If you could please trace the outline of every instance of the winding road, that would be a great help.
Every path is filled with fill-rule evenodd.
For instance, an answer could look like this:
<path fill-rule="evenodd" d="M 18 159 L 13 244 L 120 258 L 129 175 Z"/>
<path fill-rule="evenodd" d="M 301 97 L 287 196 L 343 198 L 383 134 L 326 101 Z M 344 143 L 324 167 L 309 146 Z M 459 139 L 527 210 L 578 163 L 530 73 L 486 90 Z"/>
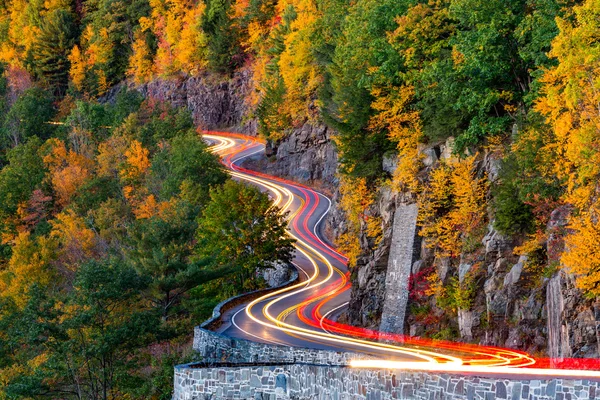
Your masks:
<path fill-rule="evenodd" d="M 234 178 L 255 185 L 268 192 L 276 205 L 289 215 L 288 234 L 296 239 L 294 264 L 300 273 L 300 282 L 260 297 L 249 303 L 230 310 L 224 317 L 229 321 L 220 332 L 228 336 L 267 343 L 319 349 L 356 352 L 369 354 L 373 360 L 355 360 L 351 366 L 373 368 L 393 368 L 483 374 L 490 376 L 548 376 L 600 379 L 600 371 L 547 368 L 548 362 L 535 359 L 524 352 L 500 348 L 408 337 L 362 329 L 336 322 L 334 317 L 345 308 L 350 298 L 349 274 L 345 257 L 336 251 L 323 235 L 323 221 L 331 206 L 329 197 L 303 185 L 243 168 L 240 164 L 246 159 L 264 151 L 264 145 L 255 138 L 230 133 L 208 132 L 203 135 L 213 151 L 221 156 L 223 163 Z"/>

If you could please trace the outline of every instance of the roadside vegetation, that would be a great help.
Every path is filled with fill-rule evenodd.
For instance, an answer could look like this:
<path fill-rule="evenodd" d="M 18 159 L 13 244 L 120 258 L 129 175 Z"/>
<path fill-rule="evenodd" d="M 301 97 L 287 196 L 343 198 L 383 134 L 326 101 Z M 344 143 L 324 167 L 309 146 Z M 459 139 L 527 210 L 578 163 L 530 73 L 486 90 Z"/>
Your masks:
<path fill-rule="evenodd" d="M 229 296 L 265 286 L 259 271 L 290 259 L 292 246 L 284 231 L 286 223 L 265 193 L 231 180 L 195 130 L 189 111 L 141 98 L 137 92 L 120 91 L 113 103 L 105 104 L 68 97 L 52 98 L 34 87 L 23 92 L 11 104 L 5 93 L 4 101 L 11 105 L 1 128 L 5 141 L 3 167 L 0 173 L 0 374 L 0 398 L 171 398 L 172 365 L 187 360 L 191 328 L 209 316 L 215 304 Z"/>
<path fill-rule="evenodd" d="M 522 253 L 544 254 L 545 228 L 554 209 L 565 204 L 572 210 L 562 265 L 578 275 L 577 284 L 591 299 L 600 296 L 600 260 L 596 247 L 600 235 L 599 160 L 600 0 L 132 0 L 5 0 L 0 7 L 0 398 L 55 397 L 94 398 L 169 398 L 165 384 L 191 326 L 208 314 L 211 307 L 225 296 L 262 285 L 254 271 L 289 257 L 290 242 L 279 238 L 283 222 L 261 193 L 230 181 L 196 133 L 189 113 L 124 90 L 116 94 L 108 91 L 127 78 L 139 85 L 157 78 L 179 78 L 208 73 L 227 79 L 241 67 L 250 71 L 255 87 L 249 98 L 263 137 L 276 143 L 305 122 L 324 123 L 335 129 L 341 164 L 342 206 L 349 217 L 349 229 L 340 242 L 354 264 L 361 254 L 359 235 L 366 230 L 371 243 L 379 243 L 378 220 L 368 217 L 378 186 L 387 185 L 415 196 L 424 212 L 419 221 L 427 245 L 456 264 L 461 254 L 475 249 L 491 220 L 499 232 L 518 239 Z M 454 160 L 436 164 L 427 176 L 420 175 L 423 147 L 451 143 Z M 492 153 L 502 159 L 498 179 L 492 183 L 476 172 L 484 154 Z M 471 289 L 455 285 L 452 306 L 454 310 L 470 302 Z M 394 174 L 384 171 L 382 160 L 394 152 L 399 162 Z M 246 243 L 236 242 L 231 222 L 251 232 Z M 247 223 L 249 216 L 265 215 L 259 223 Z M 539 265 L 557 266 L 542 259 Z"/>

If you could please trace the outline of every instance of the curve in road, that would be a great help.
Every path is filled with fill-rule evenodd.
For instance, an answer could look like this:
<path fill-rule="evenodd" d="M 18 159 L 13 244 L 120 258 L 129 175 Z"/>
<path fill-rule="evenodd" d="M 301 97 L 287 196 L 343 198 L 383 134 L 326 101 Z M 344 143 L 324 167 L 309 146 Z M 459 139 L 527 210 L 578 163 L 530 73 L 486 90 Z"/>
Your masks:
<path fill-rule="evenodd" d="M 350 284 L 346 258 L 335 250 L 322 233 L 324 219 L 331 207 L 331 201 L 322 193 L 303 185 L 244 168 L 240 165 L 243 160 L 264 151 L 264 145 L 255 138 L 231 133 L 207 132 L 202 136 L 212 145 L 211 150 L 221 156 L 222 162 L 234 178 L 255 185 L 269 193 L 275 205 L 289 216 L 288 234 L 296 240 L 294 264 L 303 278 L 300 283 L 265 295 L 233 311 L 230 327 L 221 332 L 228 336 L 275 344 L 330 350 L 359 352 L 371 355 L 374 360 L 357 360 L 351 365 L 357 367 L 395 368 L 466 373 L 484 373 L 490 376 L 506 376 L 521 375 L 600 378 L 600 371 L 533 368 L 537 360 L 524 352 L 500 348 L 409 337 L 358 328 L 331 320 L 329 316 L 341 310 L 348 304 Z"/>

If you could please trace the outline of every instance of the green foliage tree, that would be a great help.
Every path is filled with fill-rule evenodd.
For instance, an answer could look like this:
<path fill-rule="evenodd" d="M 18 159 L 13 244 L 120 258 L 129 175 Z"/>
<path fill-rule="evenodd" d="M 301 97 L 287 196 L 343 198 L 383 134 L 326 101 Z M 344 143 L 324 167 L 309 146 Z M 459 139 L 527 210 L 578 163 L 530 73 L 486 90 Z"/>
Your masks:
<path fill-rule="evenodd" d="M 342 34 L 339 38 L 329 70 L 331 75 L 331 96 L 324 99 L 328 121 L 339 131 L 338 140 L 340 148 L 343 172 L 360 177 L 374 178 L 381 174 L 381 163 L 383 155 L 394 147 L 387 137 L 385 132 L 367 129 L 370 117 L 374 114 L 370 106 L 374 98 L 371 93 L 374 83 L 384 80 L 393 82 L 397 80 L 398 72 L 402 70 L 400 58 L 389 43 L 385 34 L 396 27 L 395 18 L 405 10 L 407 5 L 405 1 L 388 1 L 360 0 L 350 6 L 342 27 Z"/>
<path fill-rule="evenodd" d="M 285 230 L 287 224 L 285 218 L 277 207 L 273 206 L 268 196 L 257 189 L 234 181 L 228 181 L 222 187 L 211 190 L 211 200 L 204 209 L 198 222 L 196 254 L 204 257 L 212 255 L 220 266 L 236 267 L 236 273 L 230 277 L 240 289 L 252 289 L 257 287 L 255 276 L 257 270 L 273 267 L 275 263 L 285 263 L 291 260 L 293 249 L 293 240 L 288 237 Z"/>
<path fill-rule="evenodd" d="M 242 60 L 237 29 L 232 25 L 230 17 L 231 0 L 205 0 L 206 8 L 202 20 L 202 28 L 208 39 L 208 58 L 209 68 L 217 72 L 224 74 L 229 74 L 237 67 L 241 65 Z"/>
<path fill-rule="evenodd" d="M 16 226 L 16 216 L 19 205 L 27 200 L 33 191 L 41 185 L 45 175 L 45 168 L 41 158 L 38 153 L 40 145 L 40 140 L 36 138 L 32 138 L 24 144 L 18 146 L 8 152 L 8 164 L 0 172 L 0 233 L 5 234 L 14 234 Z"/>
<path fill-rule="evenodd" d="M 25 91 L 15 102 L 7 113 L 3 122 L 3 136 L 2 140 L 4 148 L 11 148 L 23 143 L 30 137 L 36 136 L 43 140 L 48 139 L 55 132 L 55 127 L 50 123 L 55 115 L 55 111 L 51 96 L 44 90 L 37 88 L 32 88 Z"/>
<path fill-rule="evenodd" d="M 168 199 L 181 193 L 182 186 L 184 181 L 189 195 L 193 191 L 196 204 L 205 204 L 208 200 L 210 187 L 224 183 L 227 177 L 217 157 L 208 151 L 208 147 L 195 132 L 191 131 L 186 134 L 171 139 L 169 148 L 162 152 L 157 153 L 153 160 L 151 168 L 152 172 L 150 180 L 155 182 L 156 190 L 162 199 Z"/>
<path fill-rule="evenodd" d="M 40 28 L 40 33 L 37 37 L 32 47 L 31 54 L 32 52 L 33 71 L 57 94 L 61 95 L 65 93 L 68 84 L 70 64 L 68 57 L 75 42 L 78 36 L 78 27 L 75 20 L 75 16 L 68 10 L 58 9 L 45 16 Z"/>
<path fill-rule="evenodd" d="M 222 277 L 231 270 L 225 269 L 212 268 L 209 257 L 192 260 L 193 248 L 192 243 L 197 226 L 194 207 L 180 203 L 167 220 L 157 216 L 147 219 L 138 220 L 131 231 L 131 249 L 128 253 L 128 258 L 141 275 L 148 277 L 150 281 L 147 295 L 166 321 L 177 309 L 182 297 L 186 292 L 202 283 Z"/>

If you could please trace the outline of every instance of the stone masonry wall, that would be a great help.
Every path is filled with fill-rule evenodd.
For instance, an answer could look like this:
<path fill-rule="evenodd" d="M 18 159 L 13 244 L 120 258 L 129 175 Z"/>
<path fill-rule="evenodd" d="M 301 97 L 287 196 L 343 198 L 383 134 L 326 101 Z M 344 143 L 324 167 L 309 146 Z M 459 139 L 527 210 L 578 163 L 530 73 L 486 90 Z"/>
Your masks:
<path fill-rule="evenodd" d="M 273 345 L 232 338 L 197 327 L 195 327 L 193 347 L 204 362 L 253 363 L 280 363 L 284 364 L 295 363 L 305 363 L 323 365 L 347 365 L 350 360 L 365 358 L 365 355 L 347 352 L 340 352 Z"/>
<path fill-rule="evenodd" d="M 404 324 L 408 300 L 409 280 L 413 263 L 415 259 L 415 251 L 414 246 L 417 227 L 417 221 L 418 207 L 416 203 L 410 204 L 401 204 L 397 206 L 394 217 L 392 238 L 385 283 L 385 288 L 394 288 L 394 290 L 386 290 L 380 326 L 380 332 L 404 332 Z"/>
<path fill-rule="evenodd" d="M 375 400 L 398 399 L 486 400 L 497 399 L 526 400 L 541 400 L 594 399 L 599 391 L 597 382 L 586 380 L 565 380 L 561 379 L 541 380 L 511 380 L 470 376 L 456 376 L 445 374 L 388 370 L 355 369 L 347 367 L 304 364 L 228 367 L 206 367 L 202 365 L 187 364 L 175 367 L 175 383 L 174 400 L 259 399 L 277 400 L 292 399 L 330 399 Z"/>
<path fill-rule="evenodd" d="M 362 354 L 298 348 L 266 344 L 230 338 L 196 327 L 193 346 L 203 362 L 175 366 L 173 400 L 264 399 L 272 400 L 305 399 L 327 400 L 331 399 L 368 400 L 402 399 L 481 400 L 502 399 L 521 400 L 560 400 L 593 399 L 600 396 L 599 382 L 587 380 L 545 379 L 511 379 L 453 375 L 439 373 L 377 369 L 356 369 L 348 367 L 350 360 L 369 357 Z"/>

